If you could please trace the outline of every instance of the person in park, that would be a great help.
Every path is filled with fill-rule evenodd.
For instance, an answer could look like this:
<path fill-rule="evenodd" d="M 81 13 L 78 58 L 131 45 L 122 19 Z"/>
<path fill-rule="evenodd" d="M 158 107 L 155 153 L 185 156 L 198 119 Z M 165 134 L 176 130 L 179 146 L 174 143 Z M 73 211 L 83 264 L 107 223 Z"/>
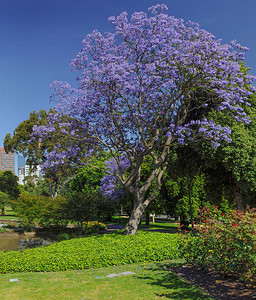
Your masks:
<path fill-rule="evenodd" d="M 126 227 L 127 234 L 135 234 L 142 214 L 158 192 L 163 174 L 168 165 L 170 148 L 177 143 L 182 145 L 205 141 L 211 142 L 213 148 L 219 146 L 222 141 L 230 141 L 230 129 L 207 119 L 207 112 L 214 110 L 224 110 L 239 122 L 250 123 L 249 119 L 244 112 L 242 105 L 249 104 L 247 99 L 255 90 L 252 84 L 254 77 L 241 71 L 241 62 L 244 58 L 244 54 L 248 49 L 233 41 L 229 44 L 223 44 L 210 33 L 200 28 L 196 23 L 183 21 L 167 14 L 168 7 L 162 3 L 149 8 L 149 13 L 135 11 L 129 19 L 126 11 L 115 17 L 110 17 L 109 21 L 113 26 L 114 31 L 103 34 L 96 30 L 86 36 L 82 43 L 82 48 L 71 64 L 72 68 L 79 72 L 78 87 L 72 87 L 67 83 L 56 81 L 52 84 L 53 93 L 51 99 L 57 102 L 55 109 L 58 113 L 50 116 L 47 125 L 34 127 L 34 135 L 42 139 L 54 135 L 57 123 L 63 134 L 69 134 L 69 142 L 63 147 L 60 143 L 49 153 L 43 167 L 47 169 L 56 169 L 67 160 L 74 158 L 81 163 L 90 163 L 90 155 L 94 150 L 94 146 L 110 153 L 112 157 L 107 167 L 108 175 L 105 179 L 103 188 L 107 194 L 111 196 L 117 179 L 120 184 L 133 198 L 133 209 Z M 152 168 L 147 177 L 142 182 L 141 173 L 142 164 L 149 157 L 152 161 Z M 69 117 L 67 122 L 60 121 L 63 114 Z M 153 184 L 154 189 L 147 193 Z"/>

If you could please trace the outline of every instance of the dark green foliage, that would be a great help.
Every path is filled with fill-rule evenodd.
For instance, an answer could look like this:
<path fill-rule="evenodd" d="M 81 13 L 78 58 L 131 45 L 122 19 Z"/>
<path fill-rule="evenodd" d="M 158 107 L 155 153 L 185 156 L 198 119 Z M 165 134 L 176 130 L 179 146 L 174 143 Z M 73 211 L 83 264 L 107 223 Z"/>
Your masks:
<path fill-rule="evenodd" d="M 8 194 L 11 199 L 17 198 L 19 194 L 18 182 L 18 177 L 14 175 L 11 171 L 0 171 L 0 191 L 5 193 Z"/>
<path fill-rule="evenodd" d="M 103 198 L 100 191 L 93 193 L 88 193 L 85 191 L 77 192 L 72 195 L 67 195 L 67 200 L 66 208 L 67 218 L 80 226 L 84 222 L 96 220 L 99 221 L 105 220 L 109 220 L 114 213 L 117 209 L 117 201 L 113 201 L 112 199 L 107 198 Z"/>
<path fill-rule="evenodd" d="M 204 172 L 207 178 L 209 188 L 207 192 L 218 206 L 223 197 L 228 200 L 232 207 L 234 203 L 237 209 L 243 210 L 248 205 L 255 206 L 256 188 L 256 107 L 256 93 L 247 100 L 252 106 L 243 105 L 244 110 L 251 120 L 250 125 L 243 122 L 238 122 L 226 111 L 209 111 L 207 119 L 213 119 L 216 124 L 230 127 L 231 131 L 231 135 L 232 143 L 223 142 L 214 152 L 209 144 L 203 143 L 194 147 L 194 151 L 201 157 L 201 163 L 204 169 Z M 246 75 L 249 69 L 246 69 L 245 66 L 241 66 L 241 70 Z"/>
<path fill-rule="evenodd" d="M 0 208 L 2 211 L 2 215 L 4 215 L 4 208 L 9 202 L 9 195 L 8 195 L 5 193 L 0 191 Z"/>
<path fill-rule="evenodd" d="M 1 214 L 4 215 L 5 213 L 5 206 L 8 205 L 10 200 L 12 199 L 16 199 L 18 196 L 20 192 L 18 182 L 17 183 L 18 177 L 14 175 L 11 171 L 0 171 L 0 204 Z"/>
<path fill-rule="evenodd" d="M 138 232 L 137 235 L 128 236 L 119 233 L 86 237 L 64 241 L 40 248 L 29 249 L 22 252 L 18 251 L 0 252 L 0 273 L 27 272 L 46 272 L 98 268 L 113 265 L 117 265 L 128 264 L 147 261 L 159 261 L 167 259 L 175 259 L 179 257 L 177 238 L 177 234 L 170 234 L 147 232 Z"/>
<path fill-rule="evenodd" d="M 50 196 L 50 191 L 49 186 L 50 184 L 48 180 L 46 179 L 42 179 L 44 180 L 37 180 L 35 185 L 35 183 L 33 181 L 29 180 L 27 182 L 23 187 L 23 190 L 28 192 L 29 194 L 36 195 Z"/>
<path fill-rule="evenodd" d="M 99 199 L 99 196 L 95 194 L 91 194 L 84 192 L 77 192 L 72 195 L 68 195 L 67 198 L 67 202 L 65 206 L 66 218 L 77 225 L 81 230 L 81 234 L 82 233 L 83 223 L 92 220 L 97 220 L 97 203 Z"/>
<path fill-rule="evenodd" d="M 86 165 L 78 169 L 75 177 L 64 187 L 63 192 L 68 198 L 68 213 L 69 219 L 81 224 L 82 222 L 96 220 L 110 220 L 112 215 L 116 212 L 119 207 L 119 201 L 103 197 L 100 190 L 101 180 L 106 174 L 105 171 L 105 161 L 109 159 L 109 154 L 102 152 L 96 156 L 90 158 L 90 162 Z"/>
<path fill-rule="evenodd" d="M 69 234 L 67 233 L 62 233 L 58 235 L 58 242 L 66 240 L 69 240 L 71 238 Z"/>

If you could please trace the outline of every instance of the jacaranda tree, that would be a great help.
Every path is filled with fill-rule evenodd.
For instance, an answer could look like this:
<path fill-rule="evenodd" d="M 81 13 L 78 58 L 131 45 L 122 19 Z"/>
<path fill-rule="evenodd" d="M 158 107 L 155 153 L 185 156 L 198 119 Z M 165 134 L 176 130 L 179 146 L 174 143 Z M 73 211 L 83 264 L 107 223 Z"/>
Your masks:
<path fill-rule="evenodd" d="M 82 151 L 80 144 L 93 148 L 94 144 L 111 153 L 113 168 L 109 168 L 109 184 L 113 183 L 112 176 L 118 179 L 121 184 L 133 197 L 134 205 L 129 221 L 126 227 L 127 234 L 135 234 L 141 215 L 155 196 L 161 184 L 161 178 L 168 164 L 170 147 L 177 142 L 183 144 L 204 139 L 211 140 L 214 148 L 218 146 L 222 140 L 229 140 L 230 129 L 216 124 L 211 120 L 196 118 L 188 121 L 187 115 L 190 111 L 205 108 L 210 104 L 213 109 L 230 110 L 237 121 L 249 122 L 241 105 L 254 90 L 246 90 L 245 85 L 253 82 L 253 77 L 240 72 L 240 63 L 247 49 L 234 41 L 229 45 L 223 44 L 207 31 L 200 29 L 199 25 L 190 21 L 185 24 L 183 20 L 167 15 L 167 6 L 159 4 L 149 8 L 150 16 L 143 12 L 134 12 L 129 20 L 126 12 L 121 13 L 118 17 L 110 17 L 109 21 L 113 26 L 114 32 L 102 34 L 96 30 L 86 36 L 82 43 L 83 47 L 71 64 L 74 70 L 79 71 L 78 87 L 71 87 L 68 83 L 54 82 L 52 86 L 54 91 L 52 97 L 57 102 L 56 109 L 58 113 L 47 126 L 35 128 L 35 134 L 43 138 L 57 130 L 54 121 L 59 123 L 59 127 L 63 129 L 63 134 L 68 133 L 70 137 L 68 146 L 63 149 L 60 142 L 49 155 L 44 167 L 49 168 L 64 162 L 67 157 L 81 157 L 84 152 L 87 156 L 89 151 Z M 141 180 L 141 165 L 149 155 L 153 161 L 152 171 L 144 181 Z M 68 115 L 70 120 L 63 124 L 60 119 L 63 114 Z M 147 191 L 154 182 L 154 190 L 148 196 Z M 197 97 L 203 93 L 205 97 Z M 129 172 L 125 171 L 129 167 Z"/>

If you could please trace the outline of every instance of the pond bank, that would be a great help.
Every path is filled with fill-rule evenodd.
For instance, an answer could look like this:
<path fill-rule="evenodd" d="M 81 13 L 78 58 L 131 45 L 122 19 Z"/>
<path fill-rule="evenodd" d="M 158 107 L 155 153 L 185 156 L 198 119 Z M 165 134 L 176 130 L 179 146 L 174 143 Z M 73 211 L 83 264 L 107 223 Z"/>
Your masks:
<path fill-rule="evenodd" d="M 8 232 L 0 233 L 0 251 L 20 250 L 25 249 L 37 247 L 47 245 L 53 243 L 57 240 L 57 237 L 52 235 L 51 236 L 43 234 L 39 234 L 35 231 L 31 232 L 22 232 L 6 231 Z"/>

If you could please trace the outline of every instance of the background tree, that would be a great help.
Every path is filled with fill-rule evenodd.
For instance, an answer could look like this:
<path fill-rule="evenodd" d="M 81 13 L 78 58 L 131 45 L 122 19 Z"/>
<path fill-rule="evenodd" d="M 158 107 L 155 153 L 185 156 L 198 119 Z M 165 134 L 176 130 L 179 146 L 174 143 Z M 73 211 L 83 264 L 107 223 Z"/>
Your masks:
<path fill-rule="evenodd" d="M 5 193 L 0 191 L 0 204 L 1 214 L 2 216 L 5 215 L 5 207 L 8 203 L 9 205 L 9 202 L 10 198 L 8 194 Z"/>
<path fill-rule="evenodd" d="M 120 203 L 119 199 L 115 198 L 104 197 L 101 192 L 101 182 L 102 178 L 106 175 L 105 166 L 105 161 L 111 156 L 107 153 L 99 153 L 95 156 L 91 157 L 90 162 L 94 166 L 88 165 L 79 168 L 76 172 L 76 176 L 69 182 L 66 185 L 61 192 L 68 197 L 70 202 L 69 206 L 69 210 L 71 214 L 75 215 L 77 221 L 80 217 L 81 222 L 87 221 L 98 220 L 96 221 L 103 220 L 111 221 L 111 218 L 116 211 L 120 208 Z"/>
<path fill-rule="evenodd" d="M 49 185 L 48 179 L 44 178 L 46 179 L 41 180 L 37 180 L 36 183 L 36 185 L 33 181 L 29 181 L 29 179 L 23 186 L 22 184 L 23 190 L 21 191 L 25 191 L 32 195 L 37 195 L 50 196 Z"/>
<path fill-rule="evenodd" d="M 232 141 L 230 144 L 224 143 L 219 148 L 214 151 L 210 151 L 205 146 L 202 152 L 202 158 L 206 166 L 208 166 L 208 171 L 215 170 L 215 176 L 220 176 L 229 183 L 237 209 L 243 211 L 246 205 L 255 205 L 256 181 L 256 151 L 255 147 L 256 143 L 256 96 L 252 96 L 248 101 L 252 105 L 244 108 L 248 116 L 250 116 L 251 120 L 250 124 L 238 123 L 233 120 L 230 115 L 220 112 L 213 114 L 212 112 L 212 117 L 220 122 L 220 124 L 225 124 L 231 128 L 231 137 Z"/>
<path fill-rule="evenodd" d="M 37 138 L 31 141 L 31 134 L 33 131 L 33 125 L 47 125 L 47 117 L 50 112 L 53 113 L 53 109 L 48 112 L 44 110 L 40 110 L 38 113 L 34 111 L 30 114 L 29 119 L 25 120 L 18 125 L 13 132 L 12 136 L 11 133 L 6 134 L 4 141 L 4 147 L 6 152 L 14 152 L 22 154 L 27 160 L 27 162 L 31 167 L 39 165 L 45 155 L 46 149 L 46 145 L 39 142 Z"/>
<path fill-rule="evenodd" d="M 199 28 L 198 24 L 191 22 L 184 24 L 183 20 L 166 15 L 167 5 L 155 5 L 149 9 L 152 15 L 148 16 L 143 12 L 135 12 L 129 21 L 126 12 L 117 17 L 109 17 L 115 31 L 104 35 L 95 30 L 83 40 L 83 48 L 72 63 L 73 68 L 81 73 L 78 79 L 78 88 L 71 87 L 68 83 L 54 82 L 52 87 L 54 91 L 52 98 L 57 101 L 57 107 L 59 118 L 46 126 L 39 126 L 35 131 L 36 136 L 43 137 L 56 130 L 56 122 L 61 126 L 67 126 L 70 131 L 68 148 L 60 146 L 48 156 L 45 167 L 63 163 L 58 158 L 82 158 L 85 154 L 79 145 L 93 143 L 110 152 L 113 158 L 112 176 L 116 176 L 122 185 L 133 197 L 133 209 L 125 231 L 129 234 L 135 234 L 142 214 L 156 195 L 161 184 L 162 177 L 168 165 L 170 149 L 176 140 L 181 144 L 188 143 L 195 139 L 211 140 L 215 148 L 223 140 L 229 140 L 229 129 L 199 116 L 191 120 L 187 118 L 190 112 L 205 108 L 211 102 L 211 109 L 227 110 L 231 112 L 236 120 L 248 122 L 241 105 L 253 91 L 253 86 L 249 90 L 244 87 L 253 81 L 253 77 L 248 75 L 244 76 L 240 70 L 239 61 L 243 59 L 245 48 L 233 41 L 230 45 L 223 45 L 208 32 Z M 152 172 L 141 182 L 141 166 L 148 157 L 152 157 L 153 165 Z M 146 194 L 154 181 L 156 182 L 154 190 L 150 194 Z M 66 114 L 70 119 L 62 125 L 61 118 Z M 129 166 L 130 170 L 128 177 L 125 169 Z M 208 97 L 197 97 L 203 93 Z"/>
<path fill-rule="evenodd" d="M 60 128 L 58 123 L 56 123 L 54 134 L 46 136 L 42 139 L 31 136 L 34 126 L 44 126 L 51 120 L 57 117 L 54 110 L 50 109 L 49 112 L 42 110 L 30 113 L 30 118 L 20 123 L 14 131 L 12 136 L 9 132 L 5 137 L 4 142 L 4 147 L 6 152 L 14 152 L 22 154 L 26 158 L 26 162 L 32 170 L 46 161 L 48 153 L 53 153 L 59 147 L 61 142 L 62 151 L 67 151 L 68 145 L 68 140 L 70 136 L 67 131 L 68 129 L 64 122 L 69 118 L 65 114 L 61 118 L 62 125 Z M 74 169 L 71 161 L 64 160 L 64 157 L 60 157 L 56 158 L 62 163 L 57 166 L 59 167 L 44 168 L 44 175 L 48 180 L 50 196 L 56 196 L 58 193 L 60 185 L 65 183 L 66 179 L 69 180 L 69 177 L 74 174 Z"/>
<path fill-rule="evenodd" d="M 228 126 L 231 130 L 231 137 L 232 141 L 228 143 L 224 141 L 219 147 L 213 150 L 209 144 L 205 143 L 195 145 L 191 151 L 196 155 L 200 157 L 201 164 L 207 177 L 208 184 L 206 187 L 211 200 L 219 202 L 222 197 L 229 201 L 231 206 L 235 203 L 237 210 L 243 210 L 248 205 L 255 205 L 256 179 L 256 154 L 255 150 L 256 138 L 256 95 L 254 94 L 247 98 L 247 104 L 242 104 L 245 114 L 250 117 L 250 123 L 246 124 L 243 122 L 237 122 L 229 112 L 225 111 L 216 111 L 210 110 L 207 112 L 197 112 L 205 115 L 223 126 Z M 240 70 L 246 78 L 249 69 L 242 65 Z"/>
<path fill-rule="evenodd" d="M 2 195 L 3 202 L 7 203 L 6 202 L 6 198 L 5 195 L 7 195 L 9 200 L 14 199 L 18 197 L 20 192 L 19 193 L 18 177 L 14 175 L 11 171 L 0 171 L 0 190 L 3 194 Z M 2 206 L 2 215 L 4 215 L 4 206 Z M 4 200 L 5 198 L 5 202 Z"/>

